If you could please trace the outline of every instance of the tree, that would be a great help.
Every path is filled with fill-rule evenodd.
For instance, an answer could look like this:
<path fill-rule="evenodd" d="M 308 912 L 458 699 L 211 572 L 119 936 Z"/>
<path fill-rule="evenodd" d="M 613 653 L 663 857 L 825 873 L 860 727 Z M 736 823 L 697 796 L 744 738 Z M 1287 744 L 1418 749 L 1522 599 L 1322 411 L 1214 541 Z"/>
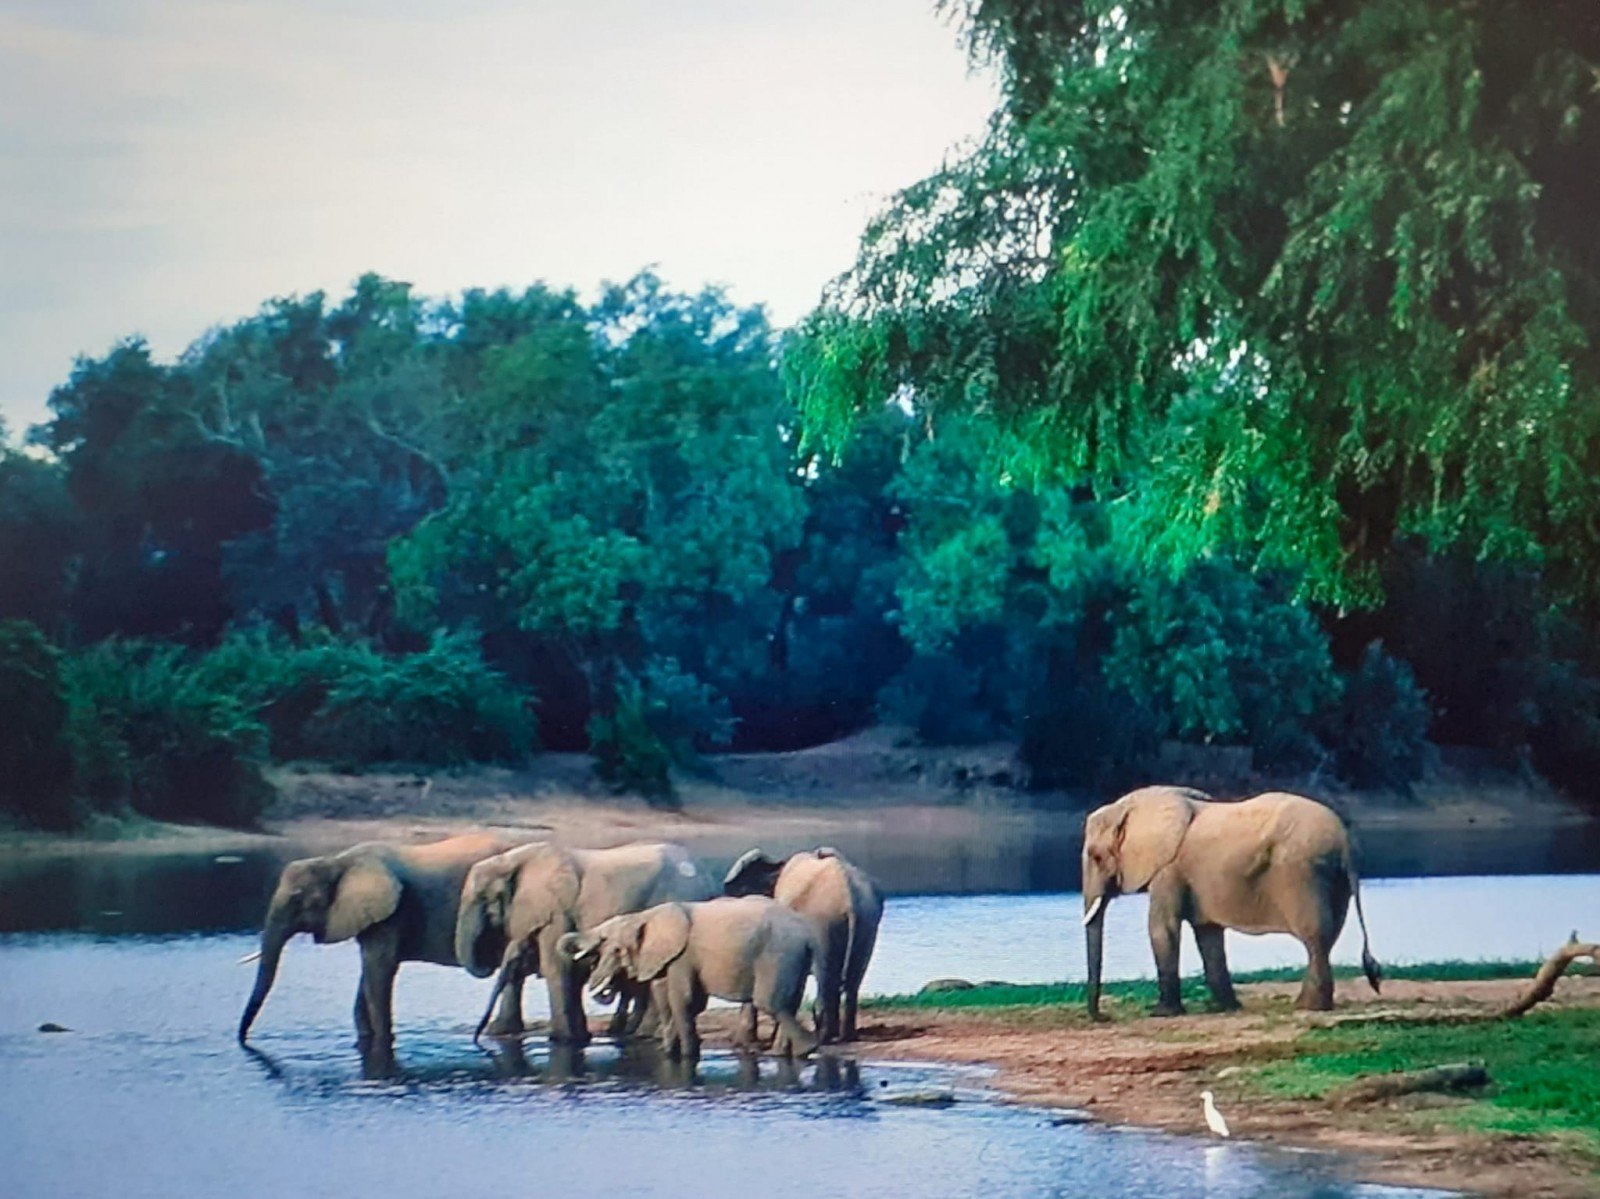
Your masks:
<path fill-rule="evenodd" d="M 989 412 L 1012 433 L 1012 473 L 1039 483 L 1086 481 L 1125 509 L 1128 552 L 1174 569 L 1221 550 L 1259 567 L 1293 571 L 1299 596 L 1346 604 L 1375 601 L 1381 563 L 1399 537 L 1537 565 L 1556 593 L 1600 599 L 1600 250 L 1589 226 L 1600 203 L 1600 23 L 1585 0 L 1273 0 L 967 1 L 949 6 L 963 20 L 976 55 L 998 65 L 1004 99 L 982 144 L 900 195 L 868 228 L 857 263 L 808 322 L 787 366 L 810 430 L 837 447 L 858 417 L 897 397 L 934 423 L 950 410 Z"/>

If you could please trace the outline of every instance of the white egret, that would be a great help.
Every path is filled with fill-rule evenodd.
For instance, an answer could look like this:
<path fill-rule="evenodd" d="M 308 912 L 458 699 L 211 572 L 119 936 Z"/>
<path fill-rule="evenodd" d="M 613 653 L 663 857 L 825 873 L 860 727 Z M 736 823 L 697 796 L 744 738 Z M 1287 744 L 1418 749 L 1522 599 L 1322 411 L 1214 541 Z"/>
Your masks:
<path fill-rule="evenodd" d="M 1206 1090 L 1202 1094 L 1204 1117 L 1208 1128 L 1215 1134 L 1224 1138 L 1229 1138 L 1231 1134 L 1226 1121 L 1215 1105 L 1213 1092 Z"/>

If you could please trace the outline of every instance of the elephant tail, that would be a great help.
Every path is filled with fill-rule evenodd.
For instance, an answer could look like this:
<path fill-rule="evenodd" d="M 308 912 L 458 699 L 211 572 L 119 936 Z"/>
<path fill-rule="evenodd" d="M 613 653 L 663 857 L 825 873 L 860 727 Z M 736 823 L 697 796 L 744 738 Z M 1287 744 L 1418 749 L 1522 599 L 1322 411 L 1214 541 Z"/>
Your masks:
<path fill-rule="evenodd" d="M 1370 939 L 1362 905 L 1359 878 L 1352 863 L 1347 858 L 1347 869 L 1350 886 L 1363 936 L 1362 959 L 1362 967 L 1366 978 L 1374 993 L 1381 993 L 1382 967 L 1370 951 Z"/>

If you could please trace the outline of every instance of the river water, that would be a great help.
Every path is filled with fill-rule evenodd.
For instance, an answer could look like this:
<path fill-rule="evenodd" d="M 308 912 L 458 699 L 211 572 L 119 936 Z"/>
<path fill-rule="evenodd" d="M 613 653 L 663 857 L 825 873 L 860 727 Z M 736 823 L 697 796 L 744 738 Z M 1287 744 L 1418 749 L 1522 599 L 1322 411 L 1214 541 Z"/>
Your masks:
<path fill-rule="evenodd" d="M 710 1053 L 692 1078 L 666 1067 L 646 1048 L 624 1052 L 601 1043 L 573 1061 L 530 1037 L 524 1050 L 477 1051 L 469 1039 L 487 984 L 445 968 L 409 964 L 397 982 L 397 1073 L 366 1079 L 350 1043 L 349 1010 L 359 963 L 353 947 L 292 942 L 248 1053 L 231 1036 L 252 972 L 234 963 L 249 947 L 262 881 L 249 861 L 211 859 L 0 872 L 0 1121 L 0 1167 L 6 1196 L 427 1196 L 445 1194 L 602 1192 L 627 1195 L 1052 1196 L 1348 1196 L 1399 1193 L 1348 1182 L 1337 1159 L 1092 1126 L 1058 1126 L 1050 1114 L 981 1100 L 981 1074 L 870 1062 L 808 1064 L 793 1072 Z M 1535 957 L 1600 912 L 1600 874 L 1371 880 L 1363 887 L 1376 950 L 1386 960 Z M 904 992 L 937 975 L 1029 981 L 1081 977 L 1080 897 L 1063 893 L 892 898 L 867 989 Z M 1107 975 L 1130 978 L 1150 972 L 1140 897 L 1114 903 L 1107 932 Z M 1229 947 L 1235 969 L 1300 962 L 1298 947 L 1286 937 L 1235 937 Z M 974 1089 L 979 1098 L 942 1110 L 892 1105 L 883 1098 L 929 1084 Z M 1337 957 L 1354 962 L 1360 943 L 1348 931 Z M 538 983 L 529 986 L 530 1015 L 544 1010 Z M 44 1020 L 74 1031 L 41 1034 Z"/>

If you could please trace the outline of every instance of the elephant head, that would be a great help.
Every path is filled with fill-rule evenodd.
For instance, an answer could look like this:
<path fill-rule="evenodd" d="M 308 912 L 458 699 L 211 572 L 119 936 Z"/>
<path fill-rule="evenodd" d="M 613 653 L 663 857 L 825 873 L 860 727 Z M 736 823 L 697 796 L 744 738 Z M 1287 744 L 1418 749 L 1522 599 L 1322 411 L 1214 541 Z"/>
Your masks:
<path fill-rule="evenodd" d="M 400 902 L 402 885 L 383 854 L 361 849 L 330 856 L 296 860 L 286 865 L 270 903 L 261 936 L 257 977 L 238 1028 L 238 1040 L 243 1043 L 272 986 L 284 946 L 292 935 L 307 931 L 319 944 L 345 941 L 393 915 Z"/>
<path fill-rule="evenodd" d="M 581 884 L 577 867 L 571 855 L 548 843 L 537 843 L 481 860 L 470 869 L 462 890 L 456 924 L 455 951 L 458 962 L 476 977 L 488 977 L 504 964 L 509 946 L 518 945 L 520 953 L 533 957 L 527 964 L 541 974 L 551 964 L 537 962 L 539 934 L 557 922 L 565 922 L 576 904 Z"/>
<path fill-rule="evenodd" d="M 575 933 L 562 937 L 560 951 L 573 962 L 590 965 L 589 985 L 598 1000 L 608 1002 L 626 982 L 648 982 L 657 978 L 687 949 L 690 927 L 689 913 L 680 903 L 660 904 L 644 912 L 614 917 L 603 922 L 587 933 Z"/>
<path fill-rule="evenodd" d="M 1175 858 L 1194 815 L 1194 803 L 1207 800 L 1206 794 L 1186 788 L 1158 786 L 1139 789 L 1090 813 L 1086 821 L 1082 858 L 1082 883 L 1087 952 L 1087 998 L 1090 1015 L 1099 1018 L 1105 909 L 1109 899 L 1146 890 L 1155 875 Z"/>
<path fill-rule="evenodd" d="M 732 866 L 725 877 L 723 887 L 725 895 L 735 897 L 758 895 L 772 897 L 780 874 L 787 862 L 773 859 L 759 849 L 751 849 L 741 856 Z"/>

